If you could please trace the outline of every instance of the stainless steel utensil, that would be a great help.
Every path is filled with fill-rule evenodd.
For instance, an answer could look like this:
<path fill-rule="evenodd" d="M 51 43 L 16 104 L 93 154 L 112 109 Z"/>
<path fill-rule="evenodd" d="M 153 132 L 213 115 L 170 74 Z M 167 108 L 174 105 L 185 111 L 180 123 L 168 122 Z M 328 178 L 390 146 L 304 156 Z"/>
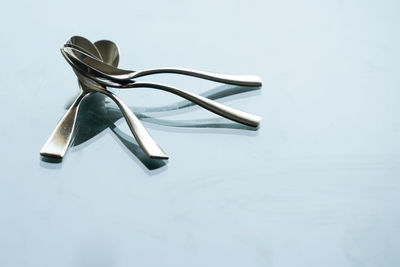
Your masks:
<path fill-rule="evenodd" d="M 91 67 L 79 58 L 75 56 L 76 49 L 69 47 L 64 47 L 60 49 L 64 56 L 71 65 L 79 70 L 80 74 L 95 83 L 110 87 L 121 88 L 151 88 L 166 91 L 175 94 L 195 103 L 217 114 L 234 121 L 253 127 L 258 127 L 262 118 L 258 116 L 229 107 L 212 100 L 177 88 L 156 83 L 146 82 L 141 82 L 129 81 L 128 83 L 122 84 L 102 77 L 96 76 L 91 72 Z M 83 52 L 78 52 L 81 54 L 86 54 Z"/>
<path fill-rule="evenodd" d="M 250 75 L 237 75 L 221 74 L 202 71 L 180 68 L 161 68 L 137 71 L 125 70 L 114 67 L 103 62 L 90 55 L 72 47 L 68 47 L 68 44 L 63 47 L 64 51 L 76 58 L 83 64 L 91 70 L 108 79 L 120 82 L 126 82 L 133 79 L 153 74 L 166 73 L 170 73 L 181 74 L 201 78 L 223 83 L 236 85 L 249 86 L 254 86 L 258 87 L 262 85 L 262 81 L 258 76 Z"/>
<path fill-rule="evenodd" d="M 115 67 L 117 67 L 119 62 L 119 50 L 117 46 L 114 42 L 107 40 L 99 40 L 94 43 L 95 46 L 100 53 L 104 62 Z"/>
<path fill-rule="evenodd" d="M 117 105 L 121 111 L 132 133 L 140 146 L 147 155 L 152 158 L 159 159 L 168 159 L 168 157 L 162 149 L 158 145 L 153 139 L 141 122 L 133 112 L 114 94 L 106 89 L 106 87 L 90 80 L 80 74 L 78 70 L 80 68 L 73 67 L 74 72 L 78 77 L 81 89 L 85 92 L 98 92 L 103 94 L 107 96 L 113 100 Z M 110 57 L 110 63 L 112 59 L 113 64 L 118 64 L 119 58 L 117 58 Z M 101 41 L 100 45 L 105 43 L 108 41 Z M 117 52 L 116 56 L 120 54 Z M 113 46 L 116 47 L 115 43 Z M 79 49 L 81 48 L 77 47 Z"/>
<path fill-rule="evenodd" d="M 55 129 L 50 137 L 41 150 L 41 155 L 46 156 L 61 158 L 65 155 L 65 153 L 71 142 L 75 127 L 77 114 L 79 109 L 80 103 L 84 97 L 94 92 L 99 92 L 111 98 L 118 106 L 121 110 L 127 122 L 129 127 L 140 145 L 147 155 L 153 158 L 167 159 L 168 157 L 156 143 L 133 112 L 115 95 L 104 87 L 80 75 L 74 67 L 74 70 L 79 79 L 79 84 L 81 92 L 77 98 L 68 110 Z M 119 60 L 119 53 L 117 47 L 113 42 L 103 40 L 95 43 L 104 55 L 106 63 L 117 65 Z M 102 58 L 101 54 L 96 47 L 89 41 L 82 37 L 76 36 L 70 39 L 69 44 L 86 52 L 92 54 L 101 60 Z"/>
<path fill-rule="evenodd" d="M 78 36 L 73 36 L 61 49 L 61 53 L 73 69 L 78 78 L 79 86 L 81 91 L 41 150 L 41 155 L 62 158 L 71 142 L 81 101 L 88 95 L 94 92 L 98 92 L 111 98 L 118 106 L 126 120 L 131 131 L 146 154 L 150 157 L 164 159 L 169 158 L 156 143 L 133 112 L 114 94 L 105 87 L 134 88 L 144 87 L 167 91 L 180 96 L 213 112 L 234 121 L 253 127 L 258 127 L 261 117 L 228 107 L 210 99 L 173 87 L 161 84 L 146 82 L 137 82 L 132 79 L 153 74 L 164 73 L 171 73 L 187 75 L 224 83 L 245 86 L 259 87 L 262 83 L 260 77 L 249 75 L 229 75 L 179 68 L 167 68 L 132 71 L 118 69 L 119 53 L 117 46 L 113 43 L 105 40 L 99 41 L 93 45 L 88 39 Z"/>
<path fill-rule="evenodd" d="M 85 91 L 80 88 L 80 92 L 69 108 L 65 114 L 58 123 L 56 127 L 42 148 L 41 147 L 40 153 L 42 156 L 58 158 L 63 158 L 67 150 L 71 143 L 75 130 L 76 121 L 81 102 L 86 96 L 92 93 L 88 91 Z M 85 51 L 95 57 L 101 60 L 102 58 L 99 51 L 97 49 L 90 41 L 85 38 L 78 36 L 73 36 L 66 42 L 78 46 Z"/>

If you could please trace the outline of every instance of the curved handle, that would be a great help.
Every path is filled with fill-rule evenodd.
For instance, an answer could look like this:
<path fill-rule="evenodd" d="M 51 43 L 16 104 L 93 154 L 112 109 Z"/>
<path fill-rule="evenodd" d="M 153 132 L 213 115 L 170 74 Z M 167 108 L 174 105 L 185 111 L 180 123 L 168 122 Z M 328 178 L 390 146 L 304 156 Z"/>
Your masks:
<path fill-rule="evenodd" d="M 159 68 L 155 69 L 152 69 L 137 71 L 131 76 L 131 80 L 136 78 L 154 74 L 167 73 L 179 74 L 201 78 L 213 81 L 218 82 L 235 85 L 256 87 L 260 87 L 262 85 L 262 81 L 260 77 L 253 75 L 238 75 L 222 74 L 209 72 L 190 69 L 180 68 Z"/>
<path fill-rule="evenodd" d="M 169 92 L 178 95 L 199 105 L 217 114 L 234 121 L 253 127 L 258 127 L 262 118 L 259 116 L 244 112 L 224 105 L 212 100 L 180 89 L 173 87 L 155 83 L 145 82 L 138 82 L 130 84 L 129 85 L 130 88 L 135 88 L 144 87 L 157 89 Z"/>
<path fill-rule="evenodd" d="M 59 122 L 54 130 L 40 151 L 40 155 L 48 157 L 63 158 L 67 150 L 71 143 L 75 127 L 77 116 L 80 106 L 80 104 L 84 97 L 90 94 L 82 91 L 77 97 L 65 114 Z"/>
<path fill-rule="evenodd" d="M 113 80 L 127 83 L 136 78 L 149 75 L 163 73 L 170 73 L 181 74 L 229 84 L 245 86 L 251 86 L 258 87 L 262 85 L 260 77 L 252 75 L 238 75 L 222 74 L 196 70 L 181 68 L 160 68 L 137 71 L 123 70 L 107 64 L 80 50 L 70 46 L 66 45 L 61 50 L 62 53 L 67 60 L 76 62 L 82 66 L 100 74 L 100 75 Z"/>
<path fill-rule="evenodd" d="M 105 90 L 96 90 L 97 92 L 101 92 L 109 97 L 117 104 L 125 118 L 130 129 L 135 138 L 139 144 L 148 156 L 152 158 L 161 159 L 168 159 L 168 155 L 161 149 L 151 136 L 137 117 L 116 95 L 109 91 Z"/>

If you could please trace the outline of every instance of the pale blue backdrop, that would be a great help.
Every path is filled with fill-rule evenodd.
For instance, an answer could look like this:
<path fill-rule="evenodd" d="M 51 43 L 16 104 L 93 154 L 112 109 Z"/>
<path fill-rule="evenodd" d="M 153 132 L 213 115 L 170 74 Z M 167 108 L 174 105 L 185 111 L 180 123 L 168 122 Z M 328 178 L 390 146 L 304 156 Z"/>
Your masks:
<path fill-rule="evenodd" d="M 196 267 L 319 266 L 400 266 L 400 104 L 400 48 L 399 22 L 400 1 L 296 1 L 79 1 L 10 1 L 3 3 L 0 12 L 1 47 L 0 88 L 0 109 L 2 116 L 0 146 L 0 266 L 59 267 L 191 266 Z M 75 76 L 59 52 L 60 46 L 72 35 L 83 35 L 91 40 L 112 39 L 121 49 L 121 67 L 132 69 L 169 66 L 187 67 L 224 73 L 260 75 L 264 82 L 262 89 L 219 99 L 225 104 L 263 116 L 260 131 L 218 128 L 181 128 L 145 123 L 154 138 L 170 156 L 169 162 L 143 162 L 131 152 L 136 150 L 126 123 L 121 119 L 112 128 L 103 123 L 108 120 L 90 104 L 81 118 L 80 144 L 71 149 L 62 163 L 51 163 L 41 160 L 38 152 L 65 111 L 65 105 L 78 89 Z M 182 100 L 166 93 L 142 89 L 117 93 L 130 106 L 139 110 L 173 104 Z M 206 93 L 212 90 L 234 90 L 216 83 L 169 75 L 145 79 L 170 84 L 197 93 Z M 179 111 L 149 112 L 145 114 L 158 119 L 187 120 L 200 123 L 217 117 L 199 108 L 191 107 Z"/>

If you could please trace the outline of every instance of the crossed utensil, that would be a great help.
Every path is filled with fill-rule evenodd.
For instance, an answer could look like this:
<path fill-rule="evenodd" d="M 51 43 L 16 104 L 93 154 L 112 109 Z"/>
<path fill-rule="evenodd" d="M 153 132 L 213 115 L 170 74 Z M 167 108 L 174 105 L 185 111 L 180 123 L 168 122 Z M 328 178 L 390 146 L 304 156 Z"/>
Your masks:
<path fill-rule="evenodd" d="M 123 89 L 134 88 L 151 88 L 166 91 L 182 97 L 208 110 L 233 121 L 252 127 L 257 128 L 261 120 L 261 117 L 232 108 L 205 97 L 167 85 L 156 83 L 135 81 L 135 79 L 144 76 L 162 73 L 172 73 L 185 75 L 233 85 L 259 87 L 263 84 L 259 76 L 247 75 L 231 75 L 179 68 L 161 68 L 135 71 L 125 70 L 117 68 L 119 61 L 119 51 L 117 45 L 111 41 L 103 40 L 92 43 L 82 36 L 72 36 L 61 48 L 61 53 L 77 75 L 80 92 L 58 124 L 40 151 L 41 156 L 62 159 L 72 141 L 76 126 L 77 117 L 81 102 L 86 97 L 96 92 L 103 94 L 113 100 L 117 105 L 125 119 L 134 137 L 147 156 L 157 159 L 168 159 L 167 155 L 153 139 L 136 115 L 114 93 L 106 88 L 110 87 Z"/>

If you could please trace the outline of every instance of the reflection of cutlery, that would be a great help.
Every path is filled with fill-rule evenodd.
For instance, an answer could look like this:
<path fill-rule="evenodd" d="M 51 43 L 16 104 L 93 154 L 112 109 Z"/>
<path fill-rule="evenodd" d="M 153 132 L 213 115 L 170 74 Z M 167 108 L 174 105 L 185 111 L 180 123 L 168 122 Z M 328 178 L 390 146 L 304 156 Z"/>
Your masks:
<path fill-rule="evenodd" d="M 191 110 L 182 111 L 190 107 L 196 107 L 195 104 L 187 100 L 182 100 L 170 104 L 159 106 L 146 106 L 140 107 L 129 105 L 129 107 L 140 120 L 155 125 L 152 127 L 164 126 L 168 127 L 167 131 L 180 132 L 192 132 L 187 128 L 209 129 L 207 128 L 218 129 L 236 129 L 241 131 L 229 131 L 229 134 L 234 134 L 250 136 L 256 136 L 256 128 L 233 122 L 221 117 L 194 118 L 190 119 L 173 118 L 169 117 L 172 116 L 185 114 Z M 119 129 L 114 124 L 124 116 L 116 105 L 109 105 L 109 100 L 100 94 L 95 94 L 83 102 L 79 111 L 72 145 L 77 146 L 91 139 L 108 128 L 113 129 Z M 241 97 L 250 97 L 261 88 L 255 87 L 247 87 L 224 85 L 216 88 L 205 91 L 200 95 L 214 100 L 248 92 Z M 140 160 L 146 158 L 152 162 L 158 160 L 151 160 L 143 151 L 140 146 L 123 142 L 124 146 L 130 147 L 135 146 L 134 155 Z M 69 103 L 65 109 L 68 109 L 76 96 Z M 157 111 L 156 118 L 150 114 Z M 120 131 L 114 133 L 118 135 Z M 186 128 L 179 130 L 177 128 Z M 211 132 L 216 132 L 212 129 Z M 127 139 L 132 140 L 132 138 Z"/>
<path fill-rule="evenodd" d="M 256 91 L 260 89 L 259 87 L 249 87 L 239 86 L 223 85 L 206 91 L 198 95 L 205 97 L 209 99 L 215 100 L 224 98 L 248 92 Z M 190 107 L 197 105 L 196 104 L 185 99 L 180 101 L 173 103 L 160 106 L 143 106 L 139 107 L 135 106 L 135 107 L 131 106 L 130 108 L 135 112 L 133 113 L 140 112 L 158 112 L 175 111 Z M 67 109 L 72 103 L 74 98 L 65 104 Z"/>

